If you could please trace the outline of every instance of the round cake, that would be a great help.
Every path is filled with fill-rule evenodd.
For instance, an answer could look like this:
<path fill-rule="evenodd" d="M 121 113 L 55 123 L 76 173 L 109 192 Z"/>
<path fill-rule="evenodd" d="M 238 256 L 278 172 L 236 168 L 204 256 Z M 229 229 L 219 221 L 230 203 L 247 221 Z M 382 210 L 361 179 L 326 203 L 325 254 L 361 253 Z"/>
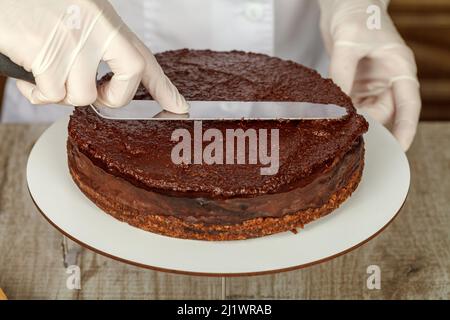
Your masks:
<path fill-rule="evenodd" d="M 278 130 L 279 164 L 274 174 L 261 174 L 263 163 L 178 163 L 173 161 L 172 152 L 177 143 L 172 136 L 175 131 L 181 129 L 195 136 L 196 124 L 188 120 L 156 121 L 115 121 L 101 118 L 89 107 L 77 107 L 70 119 L 67 147 L 69 168 L 73 179 L 83 193 L 105 212 L 130 225 L 152 232 L 173 237 L 206 240 L 231 240 L 253 238 L 296 229 L 331 212 L 347 199 L 356 188 L 361 178 L 364 164 L 364 142 L 362 136 L 369 127 L 364 118 L 356 113 L 351 101 L 331 80 L 322 78 L 317 72 L 296 63 L 260 54 L 240 52 L 217 52 L 206 50 L 185 50 L 157 53 L 157 59 L 167 74 L 187 100 L 223 101 L 294 101 L 338 105 L 346 108 L 347 114 L 340 119 L 314 120 L 270 120 L 202 121 L 202 133 L 211 128 L 226 135 L 227 130 Z M 152 99 L 142 86 L 134 99 Z M 245 148 L 245 156 L 249 156 L 250 148 Z M 209 144 L 203 140 L 202 148 Z"/>

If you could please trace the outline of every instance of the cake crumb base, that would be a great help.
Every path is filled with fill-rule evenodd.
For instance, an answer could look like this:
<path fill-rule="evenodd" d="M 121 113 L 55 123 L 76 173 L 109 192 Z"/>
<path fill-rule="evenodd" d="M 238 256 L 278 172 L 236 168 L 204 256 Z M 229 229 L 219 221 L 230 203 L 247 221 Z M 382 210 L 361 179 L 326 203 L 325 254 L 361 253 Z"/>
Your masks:
<path fill-rule="evenodd" d="M 191 223 L 180 219 L 174 216 L 146 214 L 148 215 L 136 215 L 127 208 L 118 208 L 111 203 L 110 199 L 106 199 L 103 195 L 97 192 L 91 187 L 83 182 L 83 179 L 69 166 L 70 172 L 74 180 L 82 192 L 100 208 L 115 218 L 138 228 L 155 233 L 176 238 L 214 241 L 241 240 L 260 237 L 287 231 L 291 231 L 295 234 L 298 232 L 298 228 L 303 228 L 307 224 L 328 214 L 340 206 L 353 192 L 357 187 L 361 179 L 364 163 L 362 158 L 359 165 L 353 173 L 347 184 L 338 190 L 332 195 L 327 203 L 320 207 L 300 211 L 293 214 L 288 214 L 281 217 L 264 217 L 249 219 L 239 224 L 229 225 L 224 225 L 196 223 Z"/>

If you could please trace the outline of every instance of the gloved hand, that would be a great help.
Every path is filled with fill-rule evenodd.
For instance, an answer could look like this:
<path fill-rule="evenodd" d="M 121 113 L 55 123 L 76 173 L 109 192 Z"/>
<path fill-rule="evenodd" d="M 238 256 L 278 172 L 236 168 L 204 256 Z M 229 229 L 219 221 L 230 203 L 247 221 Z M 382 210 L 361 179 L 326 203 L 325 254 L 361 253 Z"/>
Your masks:
<path fill-rule="evenodd" d="M 368 112 L 372 117 L 384 124 L 391 124 L 393 133 L 404 149 L 408 149 L 414 137 L 420 113 L 421 104 L 415 59 L 413 53 L 406 45 L 396 29 L 386 10 L 389 0 L 319 0 L 321 11 L 321 29 L 326 47 L 331 57 L 329 74 L 331 78 L 350 96 L 357 107 Z M 373 13 L 373 4 L 380 9 L 381 19 L 380 29 L 369 29 L 367 22 Z"/>
<path fill-rule="evenodd" d="M 90 104 L 97 100 L 102 104 L 112 107 L 118 107 L 128 104 L 133 97 L 141 81 L 162 107 L 171 112 L 184 113 L 188 108 L 186 101 L 166 76 L 150 50 L 128 29 L 107 0 L 2 0 L 0 4 L 0 51 L 16 63 L 35 75 L 36 85 L 18 80 L 17 85 L 22 94 L 33 104 L 61 103 L 81 106 Z M 114 75 L 108 83 L 97 89 L 96 84 L 96 76 L 99 63 L 103 60 L 108 64 Z"/>

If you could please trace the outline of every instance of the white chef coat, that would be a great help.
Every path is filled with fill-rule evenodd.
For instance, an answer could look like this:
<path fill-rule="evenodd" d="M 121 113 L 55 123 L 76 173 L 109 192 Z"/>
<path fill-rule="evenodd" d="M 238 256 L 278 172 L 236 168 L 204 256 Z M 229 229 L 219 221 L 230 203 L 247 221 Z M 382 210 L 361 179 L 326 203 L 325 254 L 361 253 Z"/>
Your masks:
<path fill-rule="evenodd" d="M 154 52 L 158 52 L 183 48 L 220 50 L 218 51 L 237 50 L 257 52 L 292 60 L 315 69 L 324 75 L 327 68 L 328 60 L 323 46 L 319 28 L 319 8 L 316 0 L 109 0 L 125 22 L 143 41 Z M 63 116 L 71 113 L 72 108 L 54 105 L 40 106 L 33 106 L 19 93 L 13 80 L 8 80 L 6 87 L 1 121 L 6 122 L 52 122 Z"/>

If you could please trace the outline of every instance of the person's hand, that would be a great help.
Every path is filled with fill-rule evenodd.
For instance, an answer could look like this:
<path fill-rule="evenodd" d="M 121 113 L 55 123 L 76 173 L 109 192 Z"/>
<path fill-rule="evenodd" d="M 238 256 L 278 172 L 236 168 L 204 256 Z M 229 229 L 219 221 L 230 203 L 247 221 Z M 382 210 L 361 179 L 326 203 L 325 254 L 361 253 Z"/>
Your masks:
<path fill-rule="evenodd" d="M 409 148 L 415 134 L 420 113 L 421 104 L 415 59 L 413 53 L 406 45 L 396 29 L 386 10 L 388 0 L 319 0 L 321 9 L 321 29 L 326 47 L 331 57 L 329 75 L 341 88 L 345 93 L 349 94 L 356 106 L 362 110 L 366 110 L 372 117 L 384 124 L 392 124 L 392 132 L 405 150 Z M 380 11 L 380 29 L 369 28 L 367 22 L 379 7 Z"/>
<path fill-rule="evenodd" d="M 141 81 L 153 97 L 165 109 L 172 112 L 183 113 L 187 111 L 187 103 L 167 77 L 148 48 L 128 29 L 107 0 L 3 0 L 0 4 L 0 51 L 17 64 L 32 72 L 36 80 L 36 85 L 18 80 L 17 85 L 22 94 L 33 104 L 60 103 L 81 106 L 87 105 L 97 101 L 109 107 L 120 107 L 130 103 Z M 98 89 L 96 85 L 97 70 L 101 61 L 106 61 L 114 75 L 111 80 Z"/>

